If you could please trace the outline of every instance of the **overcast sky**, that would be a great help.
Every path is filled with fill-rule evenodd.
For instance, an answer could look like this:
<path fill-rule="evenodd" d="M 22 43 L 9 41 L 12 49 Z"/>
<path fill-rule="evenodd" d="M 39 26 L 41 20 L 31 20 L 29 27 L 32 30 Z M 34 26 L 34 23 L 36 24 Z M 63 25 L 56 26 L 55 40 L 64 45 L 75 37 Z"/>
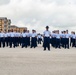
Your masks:
<path fill-rule="evenodd" d="M 24 27 L 24 26 L 31 30 L 34 29 L 35 29 L 39 32 L 43 32 L 45 28 L 46 25 L 50 26 L 50 30 L 56 30 L 54 29 L 64 30 L 69 29 L 71 32 L 71 30 L 75 30 L 76 32 L 76 0 L 0 0 L 0 17 L 7 17 L 11 19 L 12 20 L 12 24 L 19 26 Z"/>

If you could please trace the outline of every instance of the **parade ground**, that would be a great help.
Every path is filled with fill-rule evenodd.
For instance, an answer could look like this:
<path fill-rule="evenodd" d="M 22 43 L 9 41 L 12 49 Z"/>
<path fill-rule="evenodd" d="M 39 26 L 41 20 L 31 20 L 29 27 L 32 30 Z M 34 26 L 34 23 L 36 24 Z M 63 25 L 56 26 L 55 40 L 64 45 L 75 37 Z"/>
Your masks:
<path fill-rule="evenodd" d="M 63 49 L 57 49 L 51 48 L 51 51 L 45 50 L 47 51 L 43 51 L 43 50 L 42 46 L 40 46 L 36 48 L 34 49 L 35 48 L 30 49 L 32 48 L 19 48 L 21 47 L 15 48 L 0 48 L 0 75 L 76 75 L 76 48 L 65 49 L 61 48 Z"/>

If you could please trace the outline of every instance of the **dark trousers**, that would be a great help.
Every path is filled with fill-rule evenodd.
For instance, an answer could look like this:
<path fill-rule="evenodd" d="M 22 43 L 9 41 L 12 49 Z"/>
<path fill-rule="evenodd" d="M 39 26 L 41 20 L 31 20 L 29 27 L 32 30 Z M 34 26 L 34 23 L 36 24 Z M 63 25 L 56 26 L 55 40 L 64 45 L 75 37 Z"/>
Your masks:
<path fill-rule="evenodd" d="M 1 46 L 1 37 L 0 39 L 0 48 Z"/>
<path fill-rule="evenodd" d="M 17 46 L 21 45 L 20 44 L 20 37 L 17 37 Z"/>
<path fill-rule="evenodd" d="M 38 44 L 41 44 L 41 38 L 38 38 Z"/>
<path fill-rule="evenodd" d="M 21 37 L 19 37 L 19 43 L 21 46 Z"/>
<path fill-rule="evenodd" d="M 14 39 L 13 46 L 14 48 L 18 46 L 18 37 L 14 37 L 13 41 Z"/>
<path fill-rule="evenodd" d="M 15 42 L 15 38 L 14 37 L 10 37 L 10 49 L 13 45 L 14 48 Z"/>
<path fill-rule="evenodd" d="M 37 38 L 35 36 L 35 44 L 36 42 L 35 47 L 37 47 Z"/>
<path fill-rule="evenodd" d="M 56 48 L 56 38 L 52 38 L 52 46 Z"/>
<path fill-rule="evenodd" d="M 63 38 L 61 38 L 61 47 L 63 44 Z"/>
<path fill-rule="evenodd" d="M 27 37 L 22 37 L 22 48 L 25 47 L 27 48 Z"/>
<path fill-rule="evenodd" d="M 66 38 L 62 38 L 61 40 L 62 44 L 62 47 L 65 48 L 66 48 Z"/>
<path fill-rule="evenodd" d="M 27 45 L 30 46 L 30 37 L 27 37 Z"/>
<path fill-rule="evenodd" d="M 66 41 L 66 46 L 64 47 L 69 49 L 69 38 L 66 38 L 65 43 Z"/>
<path fill-rule="evenodd" d="M 56 39 L 56 48 L 60 48 L 60 41 L 61 43 L 60 39 Z"/>
<path fill-rule="evenodd" d="M 10 37 L 7 37 L 7 46 L 10 46 Z"/>
<path fill-rule="evenodd" d="M 22 45 L 22 37 L 20 37 L 20 45 Z"/>
<path fill-rule="evenodd" d="M 70 46 L 72 46 L 73 42 L 73 38 L 70 38 Z"/>
<path fill-rule="evenodd" d="M 75 39 L 72 39 L 73 42 L 72 47 L 75 47 Z"/>
<path fill-rule="evenodd" d="M 8 37 L 5 37 L 5 46 L 9 47 L 8 46 Z"/>
<path fill-rule="evenodd" d="M 44 37 L 44 41 L 43 46 L 45 51 L 46 49 L 47 47 L 49 51 L 50 49 L 50 38 L 48 37 Z"/>
<path fill-rule="evenodd" d="M 52 44 L 52 38 L 50 38 L 50 44 Z"/>
<path fill-rule="evenodd" d="M 5 38 L 3 36 L 1 39 L 0 37 L 1 42 L 0 40 L 0 46 L 4 48 L 5 46 Z"/>
<path fill-rule="evenodd" d="M 18 47 L 20 43 L 20 37 L 15 37 L 15 47 Z"/>
<path fill-rule="evenodd" d="M 75 40 L 75 48 L 76 46 L 76 38 Z"/>
<path fill-rule="evenodd" d="M 32 37 L 31 40 L 31 48 L 34 47 L 34 48 L 37 47 L 37 38 L 36 37 Z"/>

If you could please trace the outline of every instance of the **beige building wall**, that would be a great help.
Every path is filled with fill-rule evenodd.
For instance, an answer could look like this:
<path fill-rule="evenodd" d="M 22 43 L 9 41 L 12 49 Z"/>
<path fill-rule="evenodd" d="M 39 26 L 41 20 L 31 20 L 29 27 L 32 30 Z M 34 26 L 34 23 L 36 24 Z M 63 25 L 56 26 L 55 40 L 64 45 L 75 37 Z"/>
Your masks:
<path fill-rule="evenodd" d="M 23 30 L 27 30 L 27 28 L 25 27 L 18 27 L 15 25 L 11 25 L 11 20 L 9 19 L 6 18 L 8 17 L 0 17 L 0 31 L 3 30 L 1 31 L 5 31 L 9 32 L 7 31 L 13 29 L 14 31 L 18 30 L 17 31 L 23 32 Z"/>
<path fill-rule="evenodd" d="M 11 25 L 10 28 L 10 30 L 14 29 L 12 30 L 22 32 L 25 30 L 27 30 L 27 28 L 25 27 L 18 27 L 14 25 Z"/>
<path fill-rule="evenodd" d="M 5 31 L 9 32 L 8 31 L 11 24 L 11 20 L 6 18 L 7 17 L 0 17 L 0 30 Z"/>

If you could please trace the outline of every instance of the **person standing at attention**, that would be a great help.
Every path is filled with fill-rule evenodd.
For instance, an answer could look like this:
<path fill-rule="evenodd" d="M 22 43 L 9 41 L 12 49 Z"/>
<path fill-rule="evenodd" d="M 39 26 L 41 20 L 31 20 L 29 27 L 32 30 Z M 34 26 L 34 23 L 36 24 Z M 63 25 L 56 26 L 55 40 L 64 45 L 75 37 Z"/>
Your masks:
<path fill-rule="evenodd" d="M 45 51 L 47 47 L 50 52 L 50 38 L 51 32 L 49 30 L 49 26 L 46 26 L 46 29 L 43 33 L 44 41 L 43 43 L 44 47 L 43 45 L 44 49 L 44 51 Z"/>

